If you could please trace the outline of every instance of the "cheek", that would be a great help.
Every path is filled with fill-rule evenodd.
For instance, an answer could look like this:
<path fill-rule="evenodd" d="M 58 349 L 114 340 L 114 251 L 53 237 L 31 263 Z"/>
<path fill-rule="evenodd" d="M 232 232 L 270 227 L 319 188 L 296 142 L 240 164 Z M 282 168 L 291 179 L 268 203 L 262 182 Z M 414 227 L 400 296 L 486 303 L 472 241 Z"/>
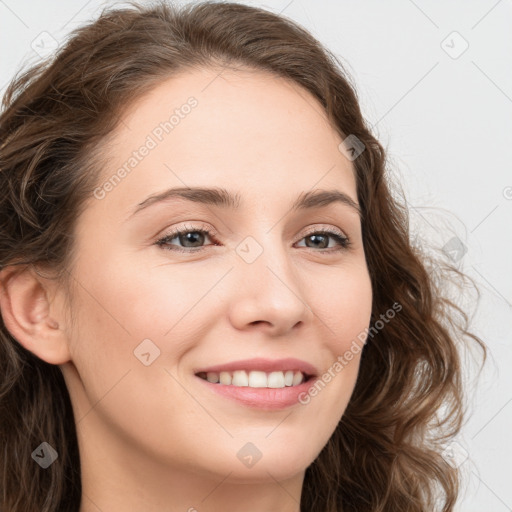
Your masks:
<path fill-rule="evenodd" d="M 72 357 L 83 381 L 90 402 L 95 404 L 127 371 L 131 372 L 127 380 L 138 379 L 141 388 L 162 389 L 161 381 L 171 380 L 163 369 L 175 367 L 189 348 L 209 332 L 211 321 L 218 317 L 214 301 L 201 299 L 218 279 L 218 273 L 199 272 L 193 269 L 186 271 L 181 265 L 161 265 L 157 267 L 140 261 L 139 257 L 110 258 L 106 255 L 92 266 L 85 255 L 75 273 L 84 287 L 78 287 L 75 307 L 77 322 L 72 336 L 74 348 Z"/>
<path fill-rule="evenodd" d="M 106 266 L 93 273 L 81 275 L 81 282 L 87 283 L 86 289 L 80 288 L 75 302 L 77 321 L 72 333 L 75 348 L 72 357 L 78 372 L 77 380 L 71 383 L 80 428 L 85 436 L 93 436 L 99 422 L 108 423 L 117 437 L 142 446 L 148 451 L 153 451 L 156 458 L 161 450 L 167 455 L 184 458 L 192 450 L 191 446 L 176 445 L 169 431 L 184 440 L 191 425 L 201 425 L 203 411 L 192 409 L 190 396 L 166 370 L 178 378 L 174 365 L 187 349 L 179 340 L 190 340 L 181 323 L 167 336 L 163 335 L 183 316 L 181 299 L 175 288 L 162 281 L 151 283 L 143 273 L 130 273 L 128 265 Z M 143 340 L 149 339 L 142 350 L 137 350 Z"/>
<path fill-rule="evenodd" d="M 354 265 L 341 270 L 333 280 L 325 281 L 324 292 L 317 288 L 314 311 L 319 318 L 322 332 L 325 365 L 319 379 L 301 399 L 301 403 L 311 408 L 311 417 L 324 417 L 325 422 L 322 426 L 315 424 L 310 426 L 317 435 L 330 435 L 339 421 L 351 397 L 358 375 L 360 361 L 371 317 L 372 303 L 372 293 L 371 282 L 366 266 Z"/>
<path fill-rule="evenodd" d="M 354 339 L 360 339 L 370 322 L 372 307 L 372 290 L 370 277 L 365 265 L 354 263 L 343 268 L 338 272 L 332 272 L 323 279 L 316 278 L 315 291 L 311 290 L 311 295 L 314 299 L 314 305 L 312 309 L 319 318 L 330 340 L 331 349 L 339 354 L 346 350 Z"/>
<path fill-rule="evenodd" d="M 122 266 L 114 271 L 116 275 L 105 277 L 116 286 L 108 286 L 104 291 L 105 300 L 110 303 L 114 315 L 118 318 L 123 319 L 126 329 L 136 337 L 164 336 L 175 327 L 180 327 L 182 322 L 187 323 L 189 312 L 196 307 L 218 279 L 218 274 L 223 269 L 199 268 L 192 264 L 167 263 L 163 257 L 156 263 L 149 257 L 136 256 L 132 258 L 126 258 Z"/>
<path fill-rule="evenodd" d="M 325 422 L 321 427 L 315 424 L 312 428 L 322 430 L 318 435 L 331 434 L 349 402 L 357 379 L 361 354 L 372 313 L 372 289 L 370 276 L 362 253 L 360 257 L 345 260 L 336 268 L 327 266 L 321 271 L 316 271 L 315 278 L 310 281 L 308 295 L 311 301 L 311 308 L 317 318 L 313 320 L 319 327 L 319 345 L 323 353 L 324 366 L 318 383 L 315 388 L 311 388 L 303 403 L 312 409 L 312 417 L 324 417 Z"/>

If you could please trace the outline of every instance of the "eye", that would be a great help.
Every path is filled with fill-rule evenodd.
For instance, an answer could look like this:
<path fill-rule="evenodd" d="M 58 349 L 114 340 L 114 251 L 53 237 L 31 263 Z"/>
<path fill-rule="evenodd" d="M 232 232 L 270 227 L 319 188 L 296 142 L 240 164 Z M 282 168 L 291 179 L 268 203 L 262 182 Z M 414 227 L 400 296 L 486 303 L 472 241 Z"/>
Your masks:
<path fill-rule="evenodd" d="M 213 238 L 214 232 L 205 228 L 189 227 L 185 226 L 184 228 L 174 230 L 164 236 L 155 242 L 156 245 L 164 249 L 184 253 L 194 253 L 199 252 L 205 249 L 204 243 L 206 238 Z M 351 243 L 348 237 L 338 230 L 333 228 L 329 228 L 320 230 L 318 228 L 311 230 L 299 241 L 306 240 L 314 245 L 305 245 L 309 248 L 317 248 L 322 249 L 318 253 L 327 254 L 337 252 L 347 249 Z M 335 240 L 339 247 L 329 247 L 329 239 Z M 184 248 L 181 248 L 171 242 L 177 239 Z M 220 245 L 216 243 L 212 245 Z"/>
<path fill-rule="evenodd" d="M 339 247 L 337 248 L 330 247 L 331 251 L 326 251 L 330 253 L 340 251 L 348 248 L 351 242 L 348 237 L 344 235 L 341 231 L 331 228 L 321 230 L 315 229 L 306 234 L 302 240 L 310 241 L 314 244 L 311 246 L 306 245 L 306 247 L 316 247 L 322 249 L 329 249 L 329 237 L 337 242 Z"/>
<path fill-rule="evenodd" d="M 167 250 L 175 251 L 184 253 L 199 252 L 205 248 L 199 245 L 204 242 L 205 236 L 212 236 L 212 231 L 205 229 L 185 226 L 184 228 L 174 230 L 158 240 L 155 244 Z M 175 239 L 179 240 L 185 247 L 192 250 L 183 249 L 171 243 Z"/>

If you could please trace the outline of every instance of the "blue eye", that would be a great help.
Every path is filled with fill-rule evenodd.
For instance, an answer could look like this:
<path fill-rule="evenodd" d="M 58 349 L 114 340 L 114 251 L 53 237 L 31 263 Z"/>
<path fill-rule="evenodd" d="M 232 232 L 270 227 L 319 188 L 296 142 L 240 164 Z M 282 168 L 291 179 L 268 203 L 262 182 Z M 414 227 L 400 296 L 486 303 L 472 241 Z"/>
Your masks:
<path fill-rule="evenodd" d="M 196 245 L 188 246 L 189 250 L 185 250 L 178 247 L 173 244 L 169 244 L 175 239 L 178 239 L 181 244 L 196 244 L 204 242 L 205 235 L 211 235 L 210 231 L 202 229 L 190 229 L 177 230 L 173 231 L 157 241 L 156 244 L 164 249 L 186 253 L 189 252 L 198 252 L 204 248 Z"/>
<path fill-rule="evenodd" d="M 174 230 L 164 236 L 155 242 L 156 245 L 164 249 L 184 253 L 197 253 L 207 248 L 200 244 L 204 244 L 205 237 L 213 237 L 212 232 L 206 229 L 191 227 L 185 227 L 185 228 Z M 342 232 L 334 229 L 325 229 L 312 231 L 304 236 L 300 241 L 307 239 L 316 243 L 320 253 L 329 254 L 347 249 L 351 242 Z M 339 247 L 337 248 L 329 248 L 329 238 L 335 240 Z M 181 248 L 170 242 L 176 239 L 186 247 Z M 212 245 L 220 245 L 216 243 Z"/>
<path fill-rule="evenodd" d="M 329 238 L 334 239 L 339 245 L 339 247 L 333 250 L 330 248 L 329 252 L 337 252 L 342 250 L 347 249 L 350 244 L 350 239 L 337 230 L 325 229 L 326 230 L 315 231 L 311 232 L 300 240 L 304 240 L 308 239 L 320 244 L 320 249 L 329 249 Z M 327 247 L 323 247 L 323 242 L 327 242 Z"/>

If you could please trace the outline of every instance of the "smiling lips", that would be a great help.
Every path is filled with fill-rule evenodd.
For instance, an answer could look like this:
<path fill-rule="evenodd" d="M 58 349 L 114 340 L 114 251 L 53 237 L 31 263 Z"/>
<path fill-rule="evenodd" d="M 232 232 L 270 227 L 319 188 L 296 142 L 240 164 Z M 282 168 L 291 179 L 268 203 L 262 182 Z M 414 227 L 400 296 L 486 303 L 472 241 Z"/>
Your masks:
<path fill-rule="evenodd" d="M 244 386 L 255 388 L 283 388 L 286 386 L 295 386 L 300 384 L 307 379 L 307 376 L 300 371 L 289 370 L 285 372 L 281 371 L 276 371 L 268 373 L 261 371 L 254 370 L 249 372 L 245 370 L 238 370 L 231 372 L 226 371 L 216 372 L 201 372 L 197 375 L 211 383 L 219 383 L 223 385 Z"/>
<path fill-rule="evenodd" d="M 292 358 L 274 360 L 258 358 L 254 359 L 243 360 L 196 370 L 195 375 L 211 383 L 232 386 L 258 388 L 281 388 L 295 386 L 307 381 L 317 373 L 315 368 L 307 362 Z"/>
<path fill-rule="evenodd" d="M 315 383 L 318 373 L 317 369 L 307 362 L 294 358 L 274 360 L 260 358 L 237 361 L 205 368 L 198 368 L 193 371 L 203 387 L 217 395 L 243 406 L 268 411 L 279 410 L 299 404 L 299 397 L 308 391 L 309 387 Z"/>

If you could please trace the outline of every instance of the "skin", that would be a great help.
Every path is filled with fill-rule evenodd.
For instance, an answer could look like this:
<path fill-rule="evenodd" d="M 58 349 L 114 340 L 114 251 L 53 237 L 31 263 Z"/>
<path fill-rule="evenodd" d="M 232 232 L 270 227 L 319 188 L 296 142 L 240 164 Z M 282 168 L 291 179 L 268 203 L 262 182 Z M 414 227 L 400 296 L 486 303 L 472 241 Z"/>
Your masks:
<path fill-rule="evenodd" d="M 320 104 L 307 92 L 281 78 L 258 71 L 204 69 L 184 72 L 161 83 L 122 114 L 122 122 L 105 148 L 108 158 L 102 183 L 115 173 L 161 121 L 193 95 L 199 103 L 103 200 L 90 197 L 76 227 L 77 256 L 71 269 L 74 285 L 72 311 L 76 321 L 70 322 L 64 289 L 30 269 L 17 275 L 4 274 L 5 291 L 0 302 L 7 327 L 23 345 L 44 360 L 61 367 L 72 400 L 80 449 L 83 493 L 81 512 L 114 511 L 174 511 L 225 512 L 298 511 L 305 471 L 326 444 L 346 408 L 357 379 L 360 353 L 308 403 L 272 411 L 250 408 L 212 393 L 193 375 L 194 368 L 254 357 L 295 357 L 312 363 L 322 375 L 370 323 L 372 292 L 363 246 L 360 219 L 355 209 L 340 202 L 306 211 L 289 211 L 297 196 L 312 189 L 339 190 L 358 202 L 353 164 L 337 149 L 342 139 L 328 122 Z M 135 207 L 149 196 L 171 187 L 218 186 L 239 194 L 243 202 L 239 211 L 177 199 L 152 205 L 126 220 Z M 154 244 L 173 227 L 215 230 L 214 236 L 204 235 L 202 252 L 178 253 Z M 309 233 L 331 228 L 340 230 L 352 241 L 348 249 L 327 253 L 341 246 L 330 236 L 328 249 L 308 242 Z M 161 354 L 147 367 L 133 353 L 143 339 L 151 339 Z M 234 249 L 249 235 L 263 250 L 253 263 L 247 263 Z M 235 455 L 249 441 L 263 454 L 254 466 L 247 468 Z M 193 251 L 177 238 L 171 246 Z"/>

